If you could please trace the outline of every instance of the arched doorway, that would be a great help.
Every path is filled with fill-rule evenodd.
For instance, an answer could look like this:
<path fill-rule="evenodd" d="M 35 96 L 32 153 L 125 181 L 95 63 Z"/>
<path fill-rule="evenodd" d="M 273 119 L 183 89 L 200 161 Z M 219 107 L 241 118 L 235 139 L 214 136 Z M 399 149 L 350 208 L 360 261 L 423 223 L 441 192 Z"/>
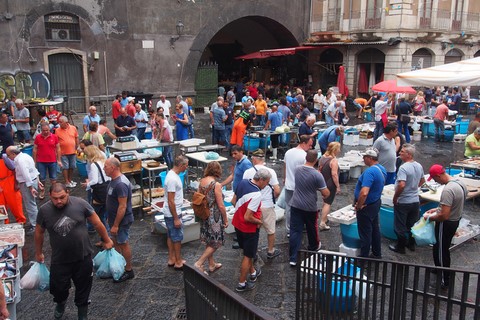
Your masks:
<path fill-rule="evenodd" d="M 271 85 L 286 83 L 297 85 L 303 85 L 307 73 L 305 69 L 306 63 L 306 52 L 298 53 L 294 55 L 243 60 L 236 60 L 235 57 L 261 50 L 299 46 L 298 42 L 289 30 L 275 20 L 261 16 L 247 16 L 233 21 L 224 26 L 212 37 L 203 51 L 200 58 L 195 81 L 195 90 L 197 94 L 197 104 L 205 104 L 210 105 L 216 98 L 216 88 L 212 88 L 211 83 L 220 83 L 227 89 L 240 79 L 244 81 L 256 81 Z"/>
<path fill-rule="evenodd" d="M 320 55 L 319 64 L 320 68 L 319 72 L 320 76 L 320 88 L 324 88 L 326 89 L 336 85 L 339 68 L 343 63 L 343 54 L 339 50 L 332 48 L 323 51 Z"/>
<path fill-rule="evenodd" d="M 454 48 L 450 50 L 445 54 L 445 58 L 444 62 L 445 64 L 450 63 L 457 62 L 462 60 L 463 54 L 460 50 Z"/>
<path fill-rule="evenodd" d="M 477 57 L 480 57 L 480 50 L 478 51 L 474 54 L 475 59 Z"/>
<path fill-rule="evenodd" d="M 385 54 L 381 51 L 377 49 L 373 48 L 369 48 L 362 51 L 357 54 L 357 64 L 358 68 L 357 72 L 358 76 L 358 84 L 357 91 L 359 94 L 364 96 L 369 94 L 370 88 L 375 84 L 383 80 L 384 76 L 385 58 Z"/>
<path fill-rule="evenodd" d="M 415 51 L 412 56 L 412 70 L 422 69 L 424 68 L 428 68 L 432 66 L 432 55 L 431 53 L 428 49 L 422 48 Z"/>

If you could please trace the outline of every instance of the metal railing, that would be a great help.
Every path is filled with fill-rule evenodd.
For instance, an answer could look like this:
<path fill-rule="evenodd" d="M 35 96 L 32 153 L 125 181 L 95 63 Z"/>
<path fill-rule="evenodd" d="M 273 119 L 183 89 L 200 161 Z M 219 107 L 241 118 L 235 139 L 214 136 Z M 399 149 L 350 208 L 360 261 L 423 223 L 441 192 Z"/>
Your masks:
<path fill-rule="evenodd" d="M 296 310 L 296 319 L 429 319 L 480 319 L 480 273 L 478 272 L 409 264 L 387 261 L 347 257 L 337 252 L 304 252 L 299 253 L 299 261 L 303 262 L 297 264 Z M 447 290 L 441 286 L 442 272 L 450 272 L 450 282 Z"/>
<path fill-rule="evenodd" d="M 183 270 L 184 278 L 187 318 L 190 320 L 203 320 L 207 319 L 212 320 L 218 319 L 245 320 L 266 319 L 271 320 L 275 319 L 256 306 L 244 299 L 222 284 L 214 279 L 204 275 L 195 268 L 184 264 Z"/>

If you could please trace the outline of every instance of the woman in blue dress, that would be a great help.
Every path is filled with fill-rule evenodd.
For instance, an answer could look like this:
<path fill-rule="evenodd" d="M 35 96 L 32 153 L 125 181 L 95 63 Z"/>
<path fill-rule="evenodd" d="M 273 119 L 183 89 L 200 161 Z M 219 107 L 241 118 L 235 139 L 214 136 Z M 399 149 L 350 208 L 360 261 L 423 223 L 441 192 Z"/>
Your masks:
<path fill-rule="evenodd" d="M 189 124 L 188 115 L 183 112 L 183 108 L 181 104 L 176 104 L 175 108 L 176 112 L 172 117 L 173 120 L 176 127 L 176 140 L 179 141 L 188 139 L 188 128 Z"/>

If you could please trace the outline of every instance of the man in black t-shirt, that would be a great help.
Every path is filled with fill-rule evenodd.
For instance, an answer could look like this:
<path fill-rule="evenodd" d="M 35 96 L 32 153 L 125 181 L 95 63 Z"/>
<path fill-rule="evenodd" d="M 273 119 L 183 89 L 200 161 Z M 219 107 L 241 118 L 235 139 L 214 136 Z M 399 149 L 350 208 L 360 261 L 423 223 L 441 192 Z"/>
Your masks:
<path fill-rule="evenodd" d="M 115 121 L 114 125 L 115 129 L 115 135 L 118 137 L 127 136 L 132 135 L 132 131 L 136 129 L 137 128 L 135 120 L 130 116 L 129 116 L 125 107 L 120 110 L 120 114 Z"/>
<path fill-rule="evenodd" d="M 86 224 L 87 220 L 92 224 L 103 240 L 103 246 L 107 251 L 113 247 L 113 242 L 109 237 L 106 229 L 92 207 L 83 199 L 76 197 L 70 197 L 65 184 L 57 183 L 50 187 L 50 200 L 39 209 L 35 234 L 35 253 L 36 261 L 44 263 L 43 245 L 45 229 L 48 231 L 52 253 L 50 271 L 50 292 L 54 297 L 56 304 L 54 319 L 59 319 L 63 316 L 72 280 L 75 286 L 75 303 L 78 308 L 78 319 L 87 319 L 89 296 L 92 285 L 93 265 L 92 258 L 93 248 L 90 241 Z"/>

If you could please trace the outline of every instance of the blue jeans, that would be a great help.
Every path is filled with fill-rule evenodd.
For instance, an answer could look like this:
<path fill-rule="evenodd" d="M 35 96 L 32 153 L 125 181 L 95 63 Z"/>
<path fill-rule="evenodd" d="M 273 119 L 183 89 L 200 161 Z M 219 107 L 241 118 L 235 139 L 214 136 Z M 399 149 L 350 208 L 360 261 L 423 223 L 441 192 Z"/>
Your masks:
<path fill-rule="evenodd" d="M 142 128 L 137 128 L 136 135 L 138 139 L 138 140 L 142 140 L 145 139 L 145 135 L 146 127 Z"/>
<path fill-rule="evenodd" d="M 409 125 L 408 127 L 409 122 L 403 122 L 399 120 L 397 120 L 397 124 L 399 132 L 405 135 L 405 139 L 407 143 L 410 143 L 411 139 L 409 131 Z"/>
<path fill-rule="evenodd" d="M 40 177 L 40 181 L 44 182 L 46 180 L 47 172 L 48 170 L 48 173 L 50 180 L 56 180 L 57 178 L 57 163 L 55 162 L 37 162 L 37 166 L 39 173 Z"/>
<path fill-rule="evenodd" d="M 214 137 L 213 144 L 216 144 L 225 145 L 225 130 L 214 129 Z"/>
<path fill-rule="evenodd" d="M 379 121 L 375 121 L 375 127 L 373 137 L 373 141 L 376 141 L 382 134 L 383 136 L 384 130 L 383 121 L 381 120 Z"/>
<path fill-rule="evenodd" d="M 165 146 L 167 147 L 163 147 L 163 156 L 167 165 L 169 169 L 173 168 L 173 157 L 172 152 L 173 150 L 171 146 Z"/>
<path fill-rule="evenodd" d="M 439 119 L 434 119 L 435 135 L 435 139 L 438 140 L 441 138 L 445 139 L 444 138 L 445 132 L 445 126 L 444 121 L 443 121 Z"/>
<path fill-rule="evenodd" d="M 189 123 L 188 130 L 189 138 L 193 139 L 194 137 L 194 127 L 192 122 L 190 125 Z"/>
<path fill-rule="evenodd" d="M 32 194 L 30 190 L 26 185 L 25 183 L 19 183 L 21 195 L 22 195 L 24 212 L 28 213 L 27 214 L 28 219 L 31 225 L 32 226 L 36 226 L 36 222 L 38 211 L 38 209 L 35 198 Z M 38 190 L 38 181 L 39 180 L 35 179 L 32 184 L 33 188 L 37 190 Z"/>
<path fill-rule="evenodd" d="M 290 226 L 289 253 L 290 256 L 289 259 L 290 262 L 297 262 L 297 255 L 301 245 L 303 233 L 304 224 L 307 232 L 308 242 L 308 250 L 313 251 L 317 250 L 320 242 L 318 236 L 318 226 L 317 222 L 318 218 L 318 211 L 306 211 L 299 209 L 295 207 L 291 207 Z"/>
<path fill-rule="evenodd" d="M 381 201 L 380 199 L 375 202 L 368 205 L 362 209 L 357 211 L 357 224 L 360 241 L 361 245 L 360 250 L 360 257 L 369 257 L 370 247 L 372 248 L 372 253 L 377 257 L 381 257 L 381 236 L 379 226 L 379 213 L 381 205 Z"/>
<path fill-rule="evenodd" d="M 264 120 L 266 119 L 265 115 L 257 115 L 256 114 L 257 120 L 258 125 L 263 126 L 265 126 L 266 121 Z"/>
<path fill-rule="evenodd" d="M 225 125 L 225 139 L 226 147 L 229 149 L 231 147 L 230 140 L 233 128 L 233 123 L 229 125 Z"/>

